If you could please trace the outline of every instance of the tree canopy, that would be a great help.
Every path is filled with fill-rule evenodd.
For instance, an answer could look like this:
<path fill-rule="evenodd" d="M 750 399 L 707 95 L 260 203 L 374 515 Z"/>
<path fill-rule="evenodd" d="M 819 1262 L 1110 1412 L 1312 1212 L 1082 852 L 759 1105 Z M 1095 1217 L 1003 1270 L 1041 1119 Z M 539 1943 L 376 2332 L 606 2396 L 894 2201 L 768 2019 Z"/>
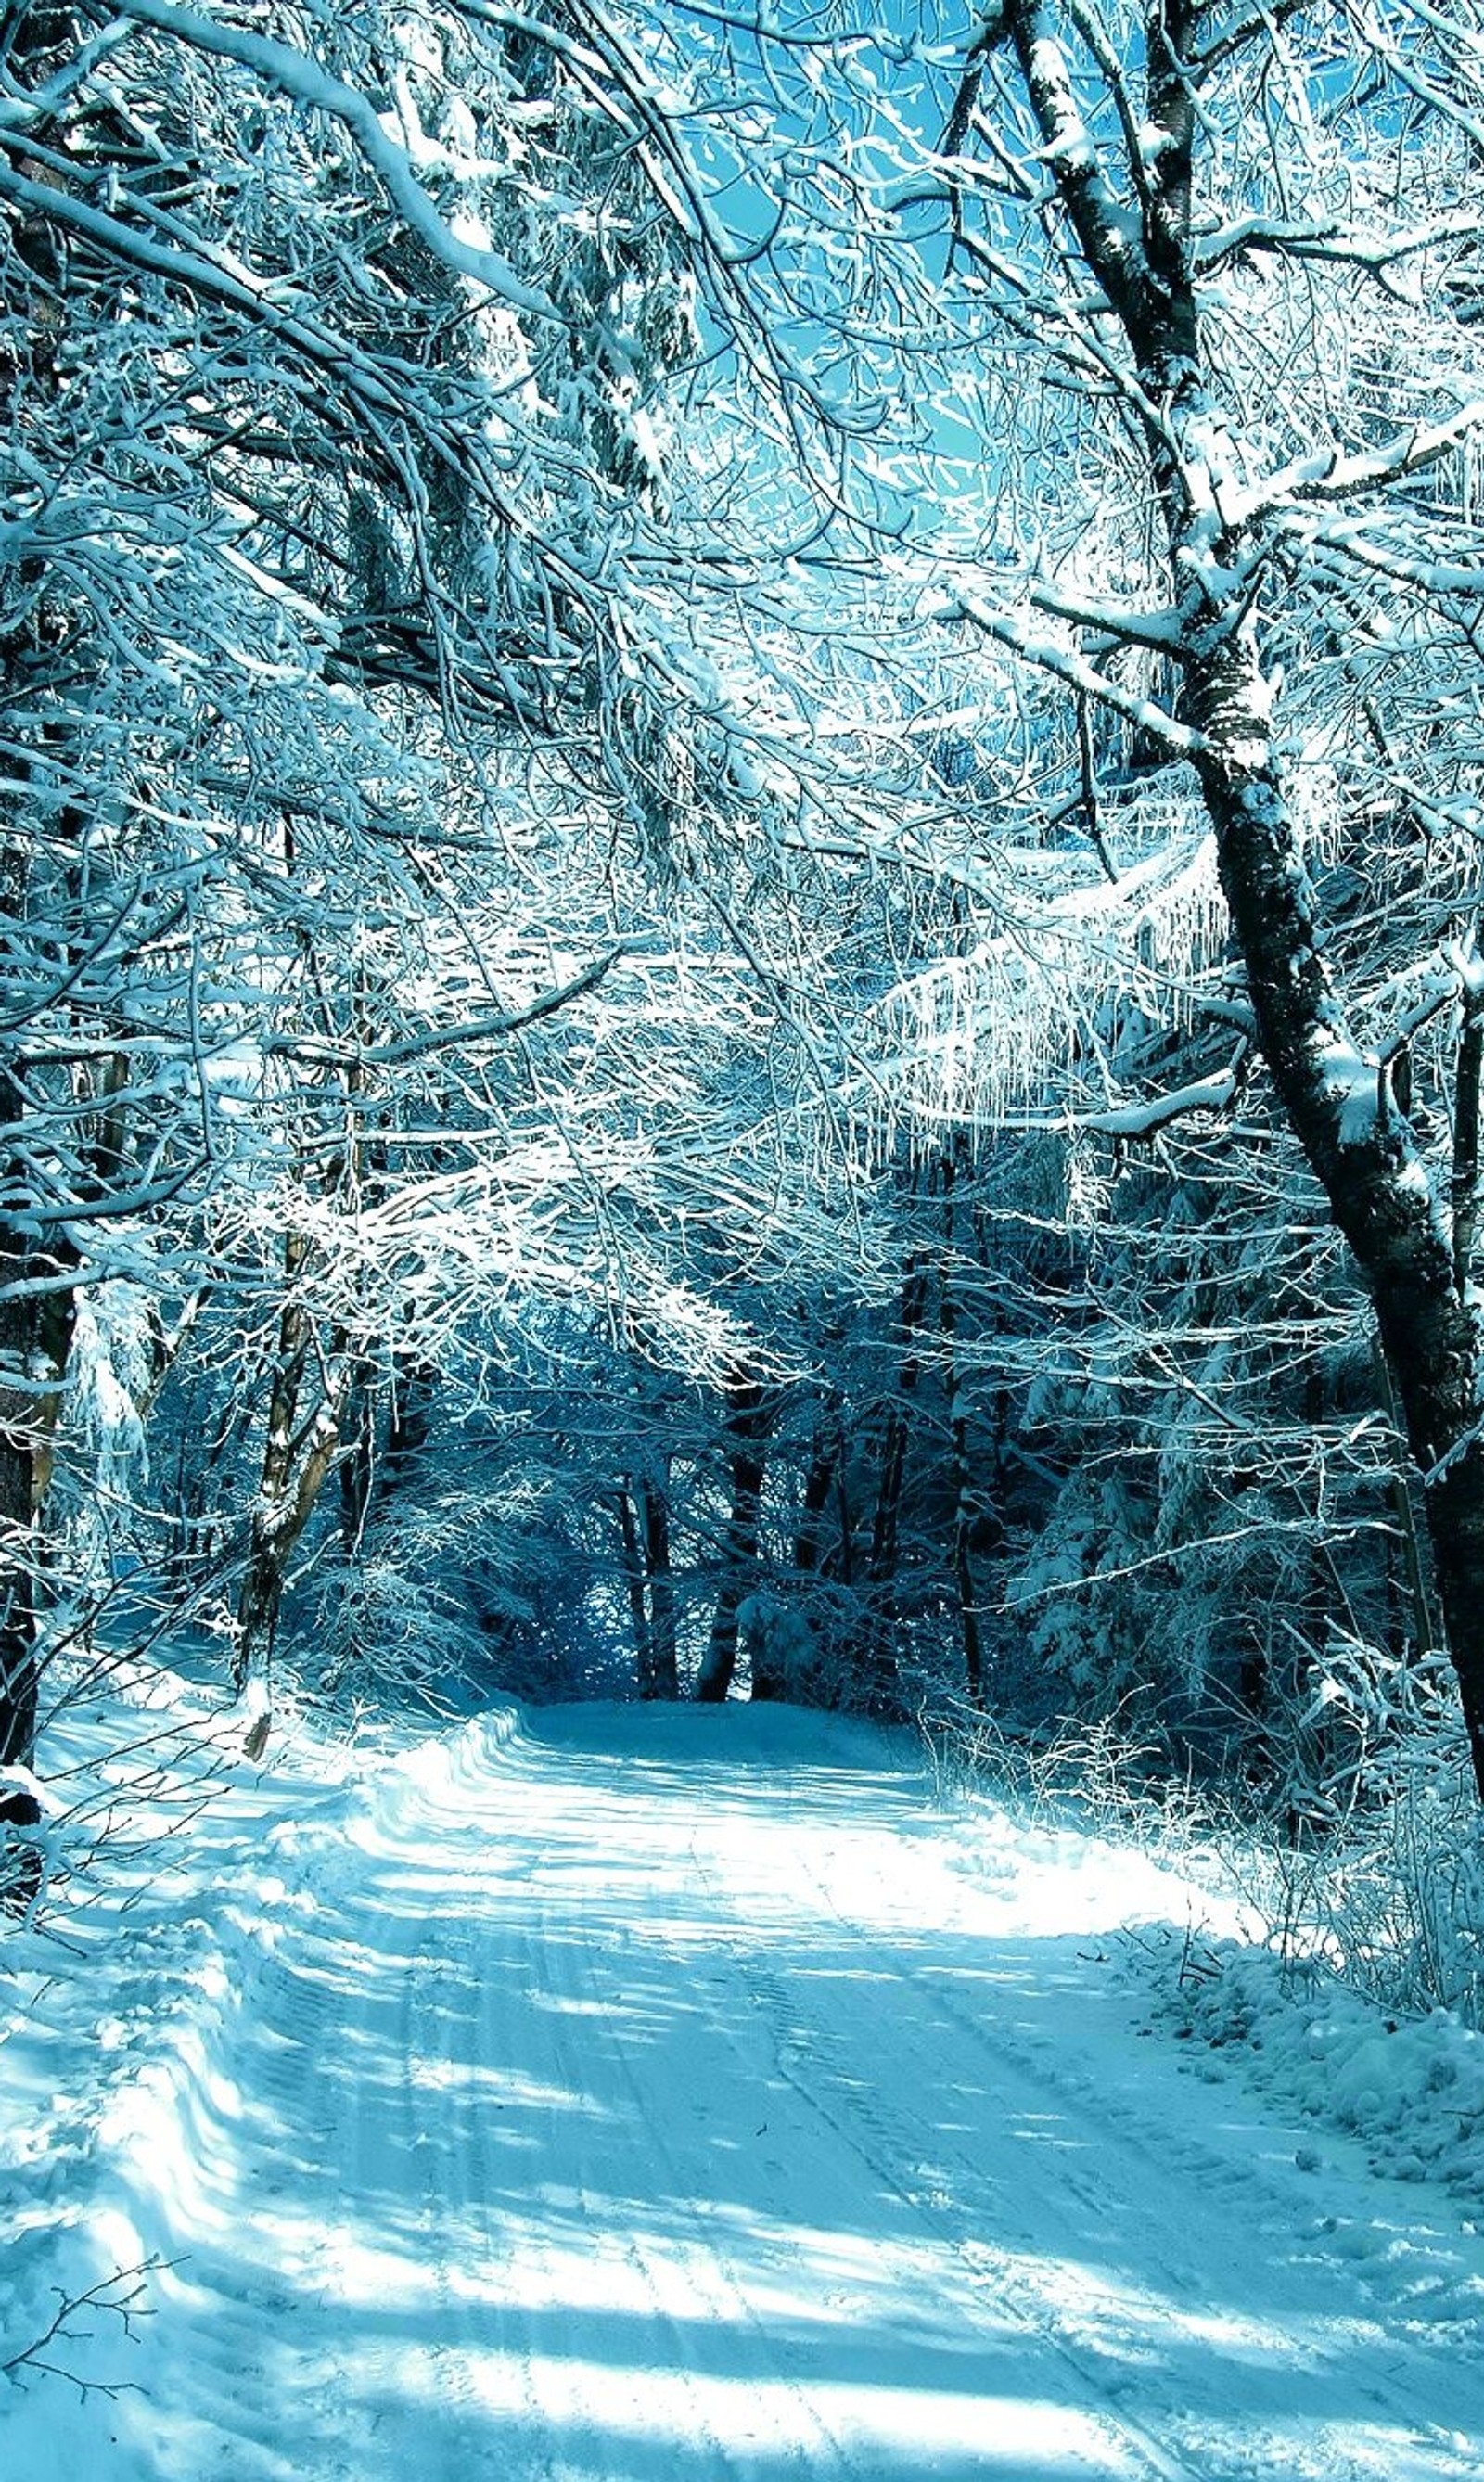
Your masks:
<path fill-rule="evenodd" d="M 252 1693 L 286 1659 L 333 1696 L 610 1689 L 802 1697 L 901 1716 L 951 1696 L 1021 1716 L 1135 1703 L 1172 1749 L 1267 1769 L 1337 1657 L 1455 1684 L 1473 1775 L 1484 1787 L 1484 1416 L 1476 1281 L 1484 994 L 1479 924 L 1484 19 L 1466 2 L 1261 8 L 1060 0 L 860 21 L 848 11 L 680 5 L 66 7 L 19 3 L 0 18 L 0 687 L 6 764 L 0 835 L 0 1764 L 23 1825 L 39 1715 L 114 1651 L 183 1632 Z"/>

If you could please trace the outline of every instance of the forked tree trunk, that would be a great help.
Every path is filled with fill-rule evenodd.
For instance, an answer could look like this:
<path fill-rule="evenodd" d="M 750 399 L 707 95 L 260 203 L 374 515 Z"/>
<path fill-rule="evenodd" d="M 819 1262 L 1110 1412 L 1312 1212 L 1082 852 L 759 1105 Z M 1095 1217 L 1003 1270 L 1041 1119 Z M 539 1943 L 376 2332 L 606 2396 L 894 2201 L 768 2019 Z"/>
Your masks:
<path fill-rule="evenodd" d="M 334 1335 L 312 1412 L 301 1420 L 300 1404 L 315 1333 L 299 1287 L 310 1247 L 303 1234 L 291 1231 L 284 1242 L 284 1303 L 280 1312 L 278 1349 L 271 1389 L 260 1488 L 251 1519 L 247 1560 L 238 1600 L 233 1679 L 240 1690 L 255 1673 L 269 1671 L 289 1562 L 337 1458 L 354 1369 L 342 1335 Z"/>

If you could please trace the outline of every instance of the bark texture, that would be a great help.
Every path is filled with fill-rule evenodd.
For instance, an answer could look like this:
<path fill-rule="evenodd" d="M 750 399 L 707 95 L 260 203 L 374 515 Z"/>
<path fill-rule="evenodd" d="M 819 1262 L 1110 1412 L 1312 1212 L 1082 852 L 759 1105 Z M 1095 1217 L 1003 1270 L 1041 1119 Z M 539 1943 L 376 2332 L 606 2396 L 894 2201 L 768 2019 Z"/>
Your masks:
<path fill-rule="evenodd" d="M 319 1391 L 307 1418 L 300 1418 L 301 1397 L 316 1334 L 300 1288 L 309 1251 L 304 1235 L 290 1231 L 284 1245 L 284 1299 L 279 1320 L 278 1350 L 272 1380 L 260 1488 L 251 1519 L 247 1558 L 239 1596 L 233 1675 L 238 1689 L 270 1663 L 289 1562 L 337 1458 L 354 1371 L 342 1335 L 332 1337 L 330 1354 L 319 1373 Z"/>
<path fill-rule="evenodd" d="M 1137 157 L 1084 123 L 1068 63 L 1074 21 L 1030 0 L 1009 0 L 1003 22 L 1041 132 L 1065 218 L 1129 346 L 1130 403 L 1142 409 L 1153 489 L 1163 515 L 1172 602 L 1179 620 L 1180 724 L 1197 736 L 1193 753 L 1263 1055 L 1283 1109 L 1363 1273 L 1397 1391 L 1408 1443 L 1422 1476 L 1435 1576 L 1481 1796 L 1484 1792 L 1484 1471 L 1477 1319 L 1465 1295 L 1455 1242 L 1383 1069 L 1365 1062 L 1349 1030 L 1326 964 L 1316 904 L 1275 753 L 1270 720 L 1274 684 L 1265 674 L 1255 615 L 1265 552 L 1261 516 L 1224 522 L 1222 488 L 1233 425 L 1206 383 L 1193 266 L 1191 207 L 1199 82 L 1190 67 L 1201 11 L 1188 0 L 1155 0 L 1145 19 L 1145 97 Z M 1475 1177 L 1467 1101 L 1462 1122 L 1466 1249 Z M 1115 202 L 1120 191 L 1140 200 L 1136 218 Z M 1466 1058 L 1464 1077 L 1476 1094 L 1477 1068 Z"/>

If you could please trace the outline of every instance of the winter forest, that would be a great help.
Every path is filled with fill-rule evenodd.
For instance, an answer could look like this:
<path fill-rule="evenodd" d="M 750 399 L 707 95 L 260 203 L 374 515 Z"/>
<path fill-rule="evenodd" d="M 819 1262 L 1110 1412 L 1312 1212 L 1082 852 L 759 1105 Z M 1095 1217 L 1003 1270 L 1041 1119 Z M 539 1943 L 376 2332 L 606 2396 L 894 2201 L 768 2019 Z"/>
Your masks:
<path fill-rule="evenodd" d="M 0 2470 L 101 2482 L 752 2482 L 1155 2476 L 1188 2482 L 1468 2482 L 1484 2455 L 1484 10 L 1468 0 L 0 0 Z"/>

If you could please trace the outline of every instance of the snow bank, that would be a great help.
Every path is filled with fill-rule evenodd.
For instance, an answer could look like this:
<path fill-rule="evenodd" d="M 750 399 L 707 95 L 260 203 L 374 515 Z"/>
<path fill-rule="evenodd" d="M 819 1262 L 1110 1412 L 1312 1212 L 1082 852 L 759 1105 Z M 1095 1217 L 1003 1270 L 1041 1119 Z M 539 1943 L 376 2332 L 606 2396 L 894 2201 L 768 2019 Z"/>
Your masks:
<path fill-rule="evenodd" d="M 69 2406 L 80 2414 L 88 2390 L 109 2394 L 129 2384 L 140 2322 L 172 2281 L 172 2230 L 193 2209 L 200 2166 L 226 2147 L 243 2103 L 226 2072 L 232 2024 L 292 1923 L 309 1910 L 310 1843 L 340 1833 L 357 1785 L 357 1760 L 283 1714 L 262 1767 L 243 1758 L 243 1717 L 171 1670 L 119 1668 L 104 1691 L 67 1712 L 46 1737 L 48 1885 L 37 1923 L 0 1934 L 0 2402 L 19 2469 L 83 2473 L 68 2456 Z M 77 2302 L 44 2350 L 38 2342 L 66 2302 Z M 42 2369 L 73 2382 L 73 2391 L 42 2379 Z"/>
<path fill-rule="evenodd" d="M 1297 1965 L 1269 1950 L 1222 1940 L 1203 1942 L 1186 1954 L 1178 1986 L 1159 2012 L 1180 2037 L 1237 2053 L 1244 2073 L 1258 2087 L 1317 2125 L 1351 2132 L 1364 2142 L 1374 2169 L 1403 2181 L 1439 2180 L 1459 2197 L 1484 2205 L 1484 2037 L 1441 2009 L 1419 2021 L 1386 2015 L 1372 2002 L 1340 1985 L 1321 1967 Z"/>

